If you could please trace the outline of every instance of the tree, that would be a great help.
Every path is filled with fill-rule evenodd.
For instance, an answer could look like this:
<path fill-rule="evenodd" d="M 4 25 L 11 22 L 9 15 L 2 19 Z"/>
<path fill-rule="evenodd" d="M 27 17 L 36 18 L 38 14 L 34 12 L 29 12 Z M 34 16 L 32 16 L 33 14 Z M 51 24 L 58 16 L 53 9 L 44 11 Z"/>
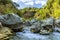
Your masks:
<path fill-rule="evenodd" d="M 11 13 L 17 13 L 18 8 L 17 10 L 16 6 L 18 4 L 15 3 L 10 0 L 0 0 L 0 13 L 4 14 Z M 15 4 L 16 4 L 16 5 L 15 6 Z"/>
<path fill-rule="evenodd" d="M 40 9 L 40 12 L 38 11 L 37 12 L 36 15 L 38 15 L 38 16 L 35 16 L 36 18 L 38 18 L 38 19 L 43 19 L 49 17 L 59 18 L 60 17 L 60 0 L 48 0 L 47 5 L 46 6 Z M 43 14 L 41 15 L 41 14 Z M 42 17 L 40 18 L 40 17 Z M 39 16 L 40 15 L 40 16 Z M 42 15 L 43 15 L 43 16 Z"/>

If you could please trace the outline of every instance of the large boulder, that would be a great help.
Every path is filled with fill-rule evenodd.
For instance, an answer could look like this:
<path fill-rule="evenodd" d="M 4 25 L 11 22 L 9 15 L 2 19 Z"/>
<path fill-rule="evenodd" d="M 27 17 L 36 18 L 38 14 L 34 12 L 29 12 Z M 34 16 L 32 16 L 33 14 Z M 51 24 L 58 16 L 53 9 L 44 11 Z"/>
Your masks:
<path fill-rule="evenodd" d="M 54 28 L 54 18 L 46 18 L 48 19 L 38 21 L 36 20 L 31 20 L 31 25 L 32 23 L 31 30 L 32 32 L 36 33 L 45 34 L 49 34 L 53 32 Z"/>
<path fill-rule="evenodd" d="M 15 31 L 21 31 L 19 30 L 23 31 L 21 30 L 23 27 L 23 23 L 22 18 L 15 14 L 8 14 L 4 15 L 0 15 L 0 21 L 3 25 L 8 27 Z"/>
<path fill-rule="evenodd" d="M 20 23 L 22 22 L 22 18 L 15 14 L 7 14 L 5 15 L 0 15 L 0 22 L 2 22 L 2 24 L 11 25 L 15 24 Z"/>
<path fill-rule="evenodd" d="M 28 29 L 29 30 L 35 33 L 38 33 L 40 29 L 40 21 L 35 20 L 37 19 L 33 19 L 31 20 L 26 20 L 25 22 L 24 29 L 25 31 L 27 26 Z"/>
<path fill-rule="evenodd" d="M 42 20 L 42 22 L 41 26 L 50 25 L 54 26 L 53 25 L 54 23 L 54 19 L 55 18 L 52 17 L 48 18 L 44 20 Z"/>
<path fill-rule="evenodd" d="M 33 24 L 31 28 L 31 31 L 35 33 L 39 33 L 41 28 L 41 24 L 40 21 L 38 21 L 34 23 Z"/>
<path fill-rule="evenodd" d="M 12 30 L 7 27 L 3 27 L 0 23 L 0 40 L 5 40 L 10 38 L 13 34 Z"/>
<path fill-rule="evenodd" d="M 54 21 L 55 23 L 54 18 L 48 18 L 45 20 L 43 20 L 41 26 L 44 27 L 46 26 L 47 27 L 54 29 Z"/>
<path fill-rule="evenodd" d="M 54 29 L 54 18 L 47 18 L 47 19 L 42 21 L 41 27 L 40 34 L 50 34 Z"/>

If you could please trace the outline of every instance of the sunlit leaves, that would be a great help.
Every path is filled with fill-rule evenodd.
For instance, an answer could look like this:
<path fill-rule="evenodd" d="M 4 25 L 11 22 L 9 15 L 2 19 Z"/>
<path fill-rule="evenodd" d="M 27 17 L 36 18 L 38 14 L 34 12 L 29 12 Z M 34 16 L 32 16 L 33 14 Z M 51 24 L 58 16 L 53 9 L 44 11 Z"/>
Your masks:
<path fill-rule="evenodd" d="M 58 18 L 60 17 L 60 0 L 48 0 L 47 5 L 43 8 L 36 12 L 35 17 L 38 19 L 43 19 L 48 17 L 52 17 L 51 16 L 57 19 Z"/>

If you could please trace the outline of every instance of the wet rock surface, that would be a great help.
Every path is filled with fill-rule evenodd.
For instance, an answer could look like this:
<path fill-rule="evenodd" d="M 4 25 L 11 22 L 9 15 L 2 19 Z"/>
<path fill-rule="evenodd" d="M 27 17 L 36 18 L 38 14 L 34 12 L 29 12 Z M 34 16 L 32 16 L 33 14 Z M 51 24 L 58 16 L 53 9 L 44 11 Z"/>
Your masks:
<path fill-rule="evenodd" d="M 37 32 L 41 34 L 51 34 L 49 33 L 53 32 L 54 28 L 53 24 L 54 20 L 53 18 L 47 18 L 46 20 L 38 21 L 33 24 L 34 26 L 35 24 L 35 28 L 31 28 L 32 32 L 36 32 L 35 33 Z"/>
<path fill-rule="evenodd" d="M 51 34 L 49 33 L 53 32 L 54 28 L 54 18 L 50 17 L 52 18 L 47 18 L 45 21 L 44 19 L 42 25 L 41 23 L 42 28 L 41 29 L 40 34 Z"/>
<path fill-rule="evenodd" d="M 0 39 L 3 40 L 7 39 L 12 40 L 55 40 L 54 38 L 57 38 L 55 39 L 58 40 L 59 40 L 60 36 L 60 34 L 58 37 L 57 34 L 59 34 L 60 32 L 60 23 L 60 19 L 59 19 L 55 21 L 54 18 L 51 17 L 44 20 L 39 20 L 39 21 L 35 19 L 29 20 L 25 20 L 27 21 L 23 22 L 22 18 L 15 14 L 8 14 L 6 15 L 0 15 L 0 23 L 1 21 L 0 28 Z M 12 31 L 16 33 L 16 35 L 14 36 L 11 34 L 15 34 L 13 33 L 12 32 Z M 11 36 L 13 37 L 11 39 L 10 35 Z M 57 36 L 58 38 L 55 37 Z M 57 33 L 58 31 L 59 33 Z M 55 24 L 55 25 L 54 26 L 54 24 Z M 55 33 L 56 31 L 56 34 Z M 41 34 L 42 34 L 42 35 L 41 36 Z M 46 36 L 45 37 L 45 35 L 46 35 Z M 48 36 L 47 37 L 47 35 L 48 35 Z M 44 38 L 41 38 L 42 37 Z M 50 39 L 50 37 L 51 37 L 51 38 Z M 53 38 L 52 38 L 52 37 L 53 37 Z"/>
<path fill-rule="evenodd" d="M 0 15 L 0 24 L 1 22 L 0 27 L 0 40 L 8 40 L 11 36 L 15 34 L 14 32 L 23 31 L 22 29 L 23 27 L 22 23 L 23 25 L 22 18 L 15 14 L 8 14 L 6 15 Z"/>

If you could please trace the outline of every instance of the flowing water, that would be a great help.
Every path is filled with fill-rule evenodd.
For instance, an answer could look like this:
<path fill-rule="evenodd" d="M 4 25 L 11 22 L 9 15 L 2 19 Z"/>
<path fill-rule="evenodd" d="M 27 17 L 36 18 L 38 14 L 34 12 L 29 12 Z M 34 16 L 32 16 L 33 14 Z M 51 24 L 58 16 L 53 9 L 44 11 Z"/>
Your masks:
<path fill-rule="evenodd" d="M 60 33 L 54 32 L 52 34 L 48 35 L 43 35 L 31 33 L 26 33 L 18 32 L 17 35 L 18 36 L 20 37 L 20 40 L 60 40 Z"/>
<path fill-rule="evenodd" d="M 24 32 L 18 32 L 16 33 L 17 37 L 16 36 L 12 39 L 10 40 L 60 40 L 60 33 L 56 32 L 51 33 L 53 34 L 47 35 L 42 35 L 30 32 L 29 29 L 30 28 L 25 28 Z"/>

